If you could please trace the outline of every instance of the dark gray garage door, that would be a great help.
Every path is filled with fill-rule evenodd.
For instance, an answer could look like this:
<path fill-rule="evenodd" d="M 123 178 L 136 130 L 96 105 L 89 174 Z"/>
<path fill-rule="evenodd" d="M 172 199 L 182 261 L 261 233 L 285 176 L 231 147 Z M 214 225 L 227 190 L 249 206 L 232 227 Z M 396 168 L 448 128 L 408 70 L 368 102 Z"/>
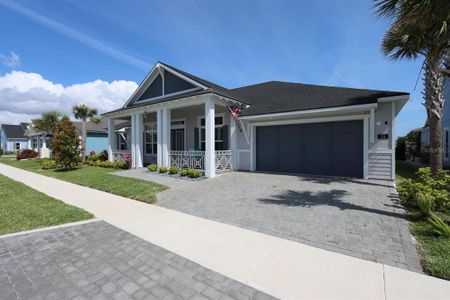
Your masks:
<path fill-rule="evenodd" d="M 256 168 L 260 171 L 297 173 L 334 176 L 363 177 L 363 121 L 344 121 L 338 122 L 317 123 L 273 126 L 256 127 Z"/>

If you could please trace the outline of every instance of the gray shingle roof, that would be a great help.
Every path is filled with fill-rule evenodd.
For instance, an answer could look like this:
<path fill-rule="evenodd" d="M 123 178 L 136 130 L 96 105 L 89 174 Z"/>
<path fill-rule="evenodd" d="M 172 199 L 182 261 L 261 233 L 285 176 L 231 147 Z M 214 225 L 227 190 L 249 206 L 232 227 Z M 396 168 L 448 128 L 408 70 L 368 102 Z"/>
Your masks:
<path fill-rule="evenodd" d="M 3 128 L 3 132 L 5 133 L 6 138 L 10 139 L 15 138 L 26 138 L 28 137 L 24 136 L 25 130 L 23 126 L 19 125 L 16 125 L 4 124 L 0 127 Z"/>
<path fill-rule="evenodd" d="M 286 112 L 354 105 L 376 103 L 378 98 L 405 95 L 409 95 L 409 93 L 403 92 L 361 89 L 305 84 L 275 81 L 271 81 L 232 89 L 228 89 L 159 61 L 159 63 L 207 87 L 206 90 L 191 91 L 173 96 L 164 97 L 148 102 L 139 102 L 125 108 L 121 108 L 110 112 L 116 112 L 132 108 L 145 106 L 203 94 L 212 93 L 235 100 L 250 106 L 242 111 L 241 115 L 253 115 Z"/>
<path fill-rule="evenodd" d="M 273 81 L 237 88 L 229 91 L 250 105 L 250 107 L 242 111 L 242 115 L 252 115 L 295 111 L 353 105 L 376 103 L 378 98 L 402 95 L 406 95 L 409 93 L 386 91 L 348 88 L 305 84 Z"/>

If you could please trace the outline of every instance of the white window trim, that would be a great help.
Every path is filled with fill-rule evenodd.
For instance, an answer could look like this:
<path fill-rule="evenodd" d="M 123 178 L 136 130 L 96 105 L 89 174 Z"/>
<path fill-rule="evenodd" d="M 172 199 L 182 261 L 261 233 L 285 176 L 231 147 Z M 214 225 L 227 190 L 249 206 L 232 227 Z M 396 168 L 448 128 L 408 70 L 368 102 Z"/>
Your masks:
<path fill-rule="evenodd" d="M 447 127 L 445 127 L 443 131 L 444 132 L 443 137 L 443 158 L 446 162 L 447 161 L 450 159 L 450 152 L 449 154 L 450 147 L 450 137 L 449 128 Z M 446 144 L 446 135 L 447 133 L 449 143 L 447 146 Z M 447 152 L 446 150 L 447 147 Z"/>
<path fill-rule="evenodd" d="M 147 149 L 146 144 L 147 146 L 146 135 L 148 133 L 152 133 L 150 134 L 156 133 L 156 135 L 158 135 L 157 122 L 155 121 L 151 122 L 145 122 L 144 125 L 144 137 L 143 141 L 144 147 L 143 151 L 145 156 L 150 156 L 157 155 L 157 153 L 151 153 L 147 153 Z M 148 124 L 152 126 L 153 129 L 151 130 L 146 130 L 146 125 L 148 125 Z M 156 141 L 153 141 L 149 144 L 156 144 L 157 146 L 157 140 L 159 139 L 156 139 Z M 152 148 L 152 152 L 153 152 L 153 146 Z"/>
<path fill-rule="evenodd" d="M 185 151 L 187 149 L 186 140 L 186 127 L 187 119 L 185 118 L 179 118 L 177 119 L 172 119 L 171 122 L 178 122 L 182 121 L 185 123 L 182 125 L 172 125 L 171 123 L 171 130 L 174 129 L 184 129 L 184 144 L 183 146 Z"/>
<path fill-rule="evenodd" d="M 125 134 L 128 134 L 124 131 L 116 131 L 115 134 L 117 135 L 116 138 L 116 146 L 117 150 L 121 151 L 125 151 L 128 150 L 128 146 L 127 139 L 129 137 L 125 137 Z M 127 149 L 122 150 L 120 146 L 120 137 L 123 137 L 125 144 L 125 148 Z"/>
<path fill-rule="evenodd" d="M 203 115 L 199 115 L 201 116 L 197 116 L 197 128 L 199 128 L 198 141 L 200 149 L 201 147 L 201 129 L 204 128 L 205 128 L 205 126 L 201 126 L 201 119 L 205 119 L 205 116 Z M 222 124 L 220 125 L 215 124 L 215 128 L 221 128 L 224 126 L 226 126 L 225 117 L 225 113 L 216 113 L 214 117 L 222 117 Z M 223 144 L 223 139 L 218 141 L 222 141 Z M 214 143 L 215 146 L 215 142 L 218 140 L 215 140 Z M 206 141 L 205 142 L 206 144 Z"/>

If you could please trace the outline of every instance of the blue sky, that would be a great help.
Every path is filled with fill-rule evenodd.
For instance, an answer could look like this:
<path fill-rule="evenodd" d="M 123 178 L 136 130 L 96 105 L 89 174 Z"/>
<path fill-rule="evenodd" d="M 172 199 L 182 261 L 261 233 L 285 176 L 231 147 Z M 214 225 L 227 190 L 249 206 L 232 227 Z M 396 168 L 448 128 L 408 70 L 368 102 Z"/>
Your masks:
<path fill-rule="evenodd" d="M 126 96 L 145 76 L 157 59 L 229 88 L 270 80 L 276 80 L 364 88 L 406 91 L 411 93 L 411 99 L 397 118 L 397 135 L 403 135 L 411 129 L 422 126 L 425 120 L 425 111 L 422 105 L 421 83 L 413 90 L 422 61 L 389 61 L 380 53 L 380 42 L 388 23 L 374 16 L 370 0 L 275 1 L 209 1 L 191 0 L 175 1 L 99 0 L 95 1 L 77 0 L 58 0 L 20 1 L 0 0 L 0 71 L 0 90 L 9 91 L 4 95 L 0 92 L 0 122 L 23 121 L 39 113 L 46 107 L 63 109 L 78 101 L 82 103 L 85 97 L 90 105 L 97 105 L 102 111 L 120 106 L 126 101 Z M 91 93 L 97 94 L 101 101 L 97 102 Z M 13 95 L 17 103 L 11 104 Z"/>

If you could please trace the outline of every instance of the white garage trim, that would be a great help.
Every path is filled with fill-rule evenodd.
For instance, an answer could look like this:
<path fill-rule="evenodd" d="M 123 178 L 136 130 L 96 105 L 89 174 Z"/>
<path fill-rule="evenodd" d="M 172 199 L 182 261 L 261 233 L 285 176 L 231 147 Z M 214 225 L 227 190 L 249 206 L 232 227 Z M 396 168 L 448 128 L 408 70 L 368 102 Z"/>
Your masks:
<path fill-rule="evenodd" d="M 288 117 L 297 116 L 320 113 L 335 112 L 347 113 L 350 111 L 367 111 L 371 109 L 376 109 L 378 105 L 376 102 L 372 104 L 352 105 L 348 106 L 334 107 L 329 108 L 313 109 L 298 111 L 278 113 L 264 114 L 258 115 L 242 116 L 238 119 L 247 120 L 255 120 L 265 118 Z"/>

